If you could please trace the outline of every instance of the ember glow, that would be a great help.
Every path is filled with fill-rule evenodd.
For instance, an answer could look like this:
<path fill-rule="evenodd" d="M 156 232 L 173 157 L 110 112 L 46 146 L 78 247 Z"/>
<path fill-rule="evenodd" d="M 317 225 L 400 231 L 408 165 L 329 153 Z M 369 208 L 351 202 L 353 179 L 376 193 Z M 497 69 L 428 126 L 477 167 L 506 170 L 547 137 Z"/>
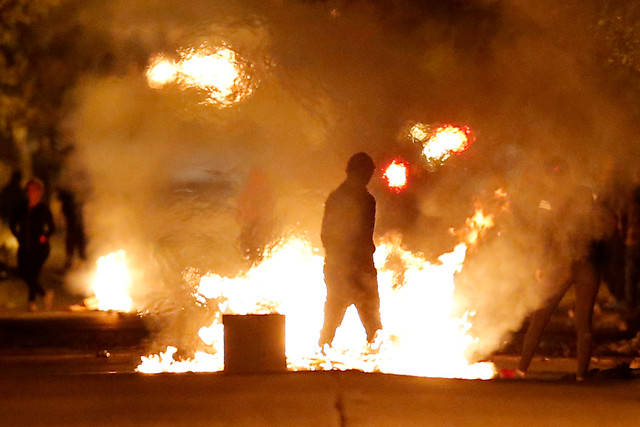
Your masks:
<path fill-rule="evenodd" d="M 120 250 L 101 257 L 97 261 L 97 267 L 91 285 L 94 296 L 85 300 L 85 304 L 88 308 L 106 311 L 110 310 L 128 312 L 132 310 L 132 301 L 129 295 L 131 284 L 131 277 L 126 259 L 126 254 L 124 250 Z"/>
<path fill-rule="evenodd" d="M 430 129 L 428 125 L 421 123 L 417 123 L 411 127 L 409 133 L 412 140 L 423 143 L 429 138 Z"/>
<path fill-rule="evenodd" d="M 146 73 L 149 86 L 156 89 L 175 83 L 182 89 L 195 89 L 205 92 L 207 96 L 205 103 L 215 105 L 222 108 L 231 106 L 247 98 L 253 91 L 253 83 L 248 71 L 248 64 L 232 49 L 224 47 L 213 50 L 204 47 L 197 49 L 187 49 L 179 52 L 180 59 L 174 62 L 162 55 L 154 57 Z"/>
<path fill-rule="evenodd" d="M 480 233 L 475 226 L 488 227 L 484 214 L 476 212 L 459 234 L 463 240 L 453 250 L 440 256 L 437 263 L 430 263 L 421 256 L 403 249 L 399 237 L 389 237 L 378 243 L 374 257 L 378 273 L 383 328 L 373 345 L 367 345 L 365 333 L 353 306 L 349 308 L 330 348 L 322 355 L 317 344 L 323 321 L 323 309 L 326 292 L 323 276 L 323 259 L 304 238 L 294 236 L 284 241 L 270 252 L 263 262 L 239 277 L 229 278 L 210 273 L 201 276 L 194 290 L 194 298 L 211 310 L 211 322 L 200 329 L 198 333 L 203 348 L 188 360 L 177 360 L 172 356 L 177 350 L 170 345 L 164 353 L 143 357 L 137 371 L 142 373 L 219 371 L 224 369 L 222 314 L 277 313 L 285 315 L 287 365 L 290 370 L 305 370 L 356 369 L 364 371 L 434 377 L 490 379 L 494 376 L 492 363 L 470 363 L 465 357 L 476 341 L 468 334 L 473 314 L 467 313 L 460 318 L 453 317 L 454 275 L 461 270 L 469 242 L 475 242 Z M 398 268 L 402 269 L 403 283 L 397 284 Z M 386 264 L 392 255 L 396 261 Z"/>
<path fill-rule="evenodd" d="M 482 209 L 477 209 L 475 213 L 472 217 L 466 219 L 466 223 L 468 232 L 466 233 L 464 238 L 466 242 L 470 245 L 475 245 L 480 237 L 490 228 L 494 226 L 493 216 L 484 214 Z"/>
<path fill-rule="evenodd" d="M 383 179 L 386 181 L 389 188 L 397 192 L 399 192 L 407 187 L 408 181 L 408 167 L 406 163 L 397 160 L 393 160 L 391 164 L 384 170 L 383 175 Z"/>
<path fill-rule="evenodd" d="M 461 153 L 467 149 L 473 141 L 472 137 L 471 130 L 468 126 L 461 127 L 450 124 L 445 124 L 432 129 L 430 126 L 420 123 L 413 125 L 409 132 L 412 140 L 422 145 L 422 153 L 428 162 L 442 162 L 448 158 L 453 154 Z"/>

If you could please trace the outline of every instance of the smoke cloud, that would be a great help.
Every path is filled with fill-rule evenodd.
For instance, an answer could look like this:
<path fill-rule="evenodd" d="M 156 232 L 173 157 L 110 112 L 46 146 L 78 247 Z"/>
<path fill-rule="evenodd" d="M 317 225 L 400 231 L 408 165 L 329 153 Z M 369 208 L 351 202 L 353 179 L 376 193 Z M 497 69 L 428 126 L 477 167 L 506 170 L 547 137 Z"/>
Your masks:
<path fill-rule="evenodd" d="M 461 289 L 469 292 L 462 298 L 479 313 L 476 331 L 488 353 L 544 299 L 532 280 L 532 260 L 541 248 L 531 222 L 548 183 L 548 170 L 560 158 L 570 171 L 554 191 L 569 195 L 577 184 L 590 186 L 597 192 L 605 183 L 606 162 L 624 170 L 623 160 L 633 156 L 631 109 L 612 95 L 594 58 L 593 9 L 582 2 L 458 1 L 255 1 L 217 2 L 190 0 L 181 2 L 112 0 L 77 3 L 68 19 L 86 32 L 108 34 L 112 74 L 84 78 L 68 100 L 73 110 L 66 124 L 67 136 L 77 148 L 71 169 L 88 175 L 86 214 L 95 257 L 124 246 L 147 273 L 139 296 L 148 303 L 180 286 L 180 272 L 191 266 L 230 275 L 242 268 L 236 203 L 252 168 L 264 171 L 277 198 L 276 215 L 282 230 L 304 232 L 317 245 L 324 198 L 343 178 L 347 158 L 357 151 L 368 151 L 380 166 L 399 155 L 409 161 L 413 169 L 411 188 L 403 197 L 390 195 L 379 181 L 370 185 L 379 203 L 377 235 L 399 230 L 410 247 L 432 256 L 452 248 L 449 227 L 460 228 L 478 203 L 491 213 L 494 189 L 502 187 L 509 196 L 510 210 L 497 212 L 495 235 L 471 253 Z M 226 45 L 237 51 L 250 65 L 256 91 L 240 104 L 222 109 L 202 103 L 203 93 L 172 88 L 149 89 L 144 72 L 149 60 L 159 52 L 175 58 L 179 49 L 205 44 Z M 477 140 L 469 150 L 433 170 L 424 165 L 418 148 L 406 135 L 408 123 L 460 123 L 472 127 Z M 594 227 L 593 237 L 604 232 Z"/>

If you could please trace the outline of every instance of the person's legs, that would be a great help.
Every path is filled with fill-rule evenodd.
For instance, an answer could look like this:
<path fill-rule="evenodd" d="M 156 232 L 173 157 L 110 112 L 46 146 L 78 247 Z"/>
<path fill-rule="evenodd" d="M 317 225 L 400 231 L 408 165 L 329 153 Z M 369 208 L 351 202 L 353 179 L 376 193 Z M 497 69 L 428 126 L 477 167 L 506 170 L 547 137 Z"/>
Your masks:
<path fill-rule="evenodd" d="M 28 287 L 28 304 L 31 311 L 37 310 L 36 299 L 39 296 L 45 297 L 50 294 L 49 300 L 51 300 L 54 293 L 46 292 L 41 285 L 39 280 L 42 268 L 47 258 L 49 253 L 47 248 L 45 248 L 39 252 L 27 252 L 23 250 L 18 250 L 18 270 L 20 277 L 24 280 Z M 45 303 L 50 302 L 45 299 Z"/>
<path fill-rule="evenodd" d="M 39 281 L 39 277 L 42 266 L 35 260 L 29 260 L 26 267 L 25 265 L 23 277 L 28 287 L 28 307 L 30 311 L 37 311 L 36 298 L 40 296 L 44 297 L 46 294 Z"/>
<path fill-rule="evenodd" d="M 34 302 L 37 296 L 44 295 L 44 290 L 40 285 L 38 280 L 42 264 L 39 263 L 37 258 L 34 254 L 21 251 L 18 255 L 18 271 L 21 278 L 26 282 L 29 291 L 28 298 L 28 302 Z"/>
<path fill-rule="evenodd" d="M 368 297 L 362 299 L 356 304 L 359 316 L 367 334 L 367 341 L 372 344 L 378 330 L 382 329 L 382 326 L 379 309 L 380 305 L 379 300 L 373 297 Z"/>
<path fill-rule="evenodd" d="M 319 344 L 321 348 L 326 344 L 331 344 L 335 335 L 336 330 L 342 322 L 346 311 L 348 307 L 352 302 L 349 296 L 348 288 L 349 284 L 345 282 L 344 275 L 340 268 L 329 268 L 325 265 L 324 271 L 325 281 L 327 288 L 327 294 L 324 309 L 324 323 L 320 335 Z"/>
<path fill-rule="evenodd" d="M 625 256 L 625 275 L 624 298 L 626 309 L 631 312 L 635 310 L 637 303 L 637 288 L 640 277 L 640 247 L 633 245 L 635 246 L 627 246 Z"/>
<path fill-rule="evenodd" d="M 366 282 L 361 284 L 362 291 L 358 293 L 358 296 L 355 303 L 361 321 L 365 329 L 367 336 L 367 342 L 372 343 L 378 330 L 382 329 L 380 313 L 380 298 L 379 298 L 377 278 L 375 274 L 367 274 L 363 278 Z"/>
<path fill-rule="evenodd" d="M 74 238 L 73 233 L 71 230 L 67 230 L 67 232 L 65 238 L 65 254 L 66 258 L 65 261 L 65 265 L 66 265 L 70 266 L 73 257 L 74 247 Z"/>
<path fill-rule="evenodd" d="M 342 322 L 347 309 L 350 304 L 349 301 L 342 297 L 333 295 L 333 293 L 328 291 L 324 309 L 324 323 L 320 335 L 319 344 L 321 348 L 326 344 L 331 345 L 335 335 L 336 330 Z"/>
<path fill-rule="evenodd" d="M 575 320 L 577 339 L 577 380 L 583 379 L 589 365 L 592 351 L 592 320 L 593 310 L 599 286 L 598 276 L 591 265 L 587 262 L 578 264 L 575 273 Z"/>
<path fill-rule="evenodd" d="M 83 230 L 81 229 L 77 231 L 76 241 L 79 258 L 83 261 L 87 261 L 86 248 L 86 236 Z"/>
<path fill-rule="evenodd" d="M 537 349 L 542 336 L 547 325 L 553 313 L 564 295 L 568 289 L 571 283 L 568 281 L 559 286 L 557 290 L 547 301 L 544 306 L 536 311 L 531 317 L 529 325 L 525 334 L 520 362 L 518 368 L 520 372 L 525 373 L 529 367 L 531 361 Z"/>

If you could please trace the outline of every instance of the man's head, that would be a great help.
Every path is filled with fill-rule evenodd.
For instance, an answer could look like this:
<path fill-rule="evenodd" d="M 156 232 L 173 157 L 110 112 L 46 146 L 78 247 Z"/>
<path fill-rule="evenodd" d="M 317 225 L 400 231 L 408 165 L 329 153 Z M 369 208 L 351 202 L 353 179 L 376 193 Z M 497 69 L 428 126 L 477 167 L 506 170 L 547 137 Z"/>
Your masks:
<path fill-rule="evenodd" d="M 349 160 L 346 168 L 347 176 L 351 179 L 356 179 L 364 184 L 368 183 L 372 176 L 375 169 L 375 164 L 372 158 L 366 152 L 360 152 L 353 155 Z"/>
<path fill-rule="evenodd" d="M 15 183 L 20 184 L 20 183 L 22 179 L 22 172 L 18 169 L 17 169 L 13 171 L 11 176 L 10 181 Z"/>
<path fill-rule="evenodd" d="M 40 201 L 44 191 L 44 185 L 42 181 L 36 178 L 33 178 L 29 180 L 25 186 L 25 190 L 27 195 L 29 206 L 33 206 L 37 205 Z"/>

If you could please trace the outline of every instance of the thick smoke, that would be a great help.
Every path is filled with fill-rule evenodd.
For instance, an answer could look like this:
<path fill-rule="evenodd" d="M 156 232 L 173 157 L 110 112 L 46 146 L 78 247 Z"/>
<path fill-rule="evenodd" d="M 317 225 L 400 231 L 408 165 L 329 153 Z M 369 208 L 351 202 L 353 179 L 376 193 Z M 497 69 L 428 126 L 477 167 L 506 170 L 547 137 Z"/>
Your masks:
<path fill-rule="evenodd" d="M 506 333 L 515 330 L 544 297 L 532 283 L 532 262 L 540 248 L 532 222 L 555 161 L 561 158 L 571 172 L 552 189 L 557 194 L 583 184 L 598 190 L 603 183 L 603 156 L 617 161 L 631 156 L 628 108 L 610 96 L 593 55 L 593 10 L 581 2 L 455 1 L 256 1 L 212 2 L 203 0 L 136 2 L 119 0 L 78 4 L 69 18 L 84 30 L 109 34 L 113 73 L 107 76 L 85 78 L 72 94 L 73 113 L 67 122 L 68 135 L 77 148 L 73 168 L 84 171 L 90 179 L 86 217 L 95 257 L 124 246 L 147 274 L 140 292 L 147 301 L 180 285 L 180 272 L 189 266 L 230 275 L 242 268 L 236 203 L 251 169 L 265 172 L 277 198 L 276 214 L 281 231 L 305 232 L 316 245 L 324 198 L 343 179 L 346 159 L 356 151 L 367 150 L 381 165 L 398 155 L 412 162 L 414 176 L 405 198 L 390 195 L 378 181 L 371 186 L 379 202 L 378 235 L 398 229 L 409 246 L 432 256 L 451 249 L 450 227 L 460 228 L 479 202 L 490 212 L 496 187 L 504 188 L 510 200 L 510 210 L 496 212 L 497 229 L 504 233 L 488 240 L 474 252 L 462 287 L 470 291 L 464 298 L 478 312 L 481 353 L 494 350 Z M 148 88 L 144 73 L 148 60 L 158 52 L 175 56 L 177 49 L 203 44 L 227 44 L 251 64 L 256 91 L 239 105 L 223 109 L 202 103 L 202 93 L 171 88 L 159 90 Z M 418 148 L 406 136 L 407 123 L 460 123 L 472 127 L 477 140 L 470 150 L 433 170 L 422 164 Z"/>

